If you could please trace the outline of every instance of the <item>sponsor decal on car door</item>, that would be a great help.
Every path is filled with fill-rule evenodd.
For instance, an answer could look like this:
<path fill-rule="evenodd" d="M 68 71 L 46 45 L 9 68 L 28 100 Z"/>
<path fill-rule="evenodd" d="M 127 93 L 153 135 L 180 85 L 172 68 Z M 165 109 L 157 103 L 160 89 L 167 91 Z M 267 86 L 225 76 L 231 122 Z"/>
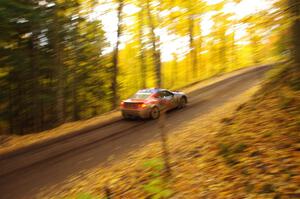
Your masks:
<path fill-rule="evenodd" d="M 162 92 L 164 93 L 164 97 L 166 109 L 169 109 L 167 110 L 174 108 L 175 105 L 174 96 L 173 94 L 167 91 Z"/>

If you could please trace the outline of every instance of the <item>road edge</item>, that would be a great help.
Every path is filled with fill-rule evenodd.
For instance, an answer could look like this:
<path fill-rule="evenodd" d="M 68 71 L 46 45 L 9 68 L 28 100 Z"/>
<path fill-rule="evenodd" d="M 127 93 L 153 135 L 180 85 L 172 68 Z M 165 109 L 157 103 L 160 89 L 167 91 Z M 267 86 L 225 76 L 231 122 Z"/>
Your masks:
<path fill-rule="evenodd" d="M 48 145 L 54 144 L 54 143 L 63 141 L 75 136 L 89 132 L 115 123 L 123 119 L 122 118 L 121 116 L 116 116 L 116 117 L 98 124 L 94 124 L 90 126 L 84 127 L 81 129 L 75 130 L 59 136 L 53 138 L 53 137 L 48 138 L 32 143 L 28 145 L 18 147 L 8 151 L 2 152 L 0 154 L 0 161 L 2 161 L 21 154 L 24 153 L 44 147 Z M 272 66 L 279 64 L 277 63 L 273 63 L 271 64 L 267 64 L 258 66 L 254 66 L 241 69 L 233 71 L 229 73 L 225 73 L 225 74 L 210 78 L 210 79 L 219 78 L 226 76 L 229 76 L 227 77 L 219 80 L 213 81 L 204 86 L 187 91 L 187 95 L 190 95 L 195 92 L 201 90 L 205 90 L 210 89 L 216 86 L 229 79 L 237 77 L 248 73 L 253 72 L 259 69 L 263 69 L 269 67 L 274 67 Z M 182 89 L 185 90 L 198 84 L 200 84 L 204 82 L 200 81 L 196 83 L 192 83 L 190 86 L 186 86 Z M 204 81 L 208 81 L 209 79 L 205 80 Z"/>

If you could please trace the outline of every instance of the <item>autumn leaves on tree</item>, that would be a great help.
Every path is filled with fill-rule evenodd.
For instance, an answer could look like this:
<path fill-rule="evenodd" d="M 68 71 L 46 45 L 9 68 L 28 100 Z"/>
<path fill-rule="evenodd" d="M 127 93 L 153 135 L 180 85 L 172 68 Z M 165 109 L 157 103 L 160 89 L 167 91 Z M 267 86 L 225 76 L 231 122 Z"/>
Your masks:
<path fill-rule="evenodd" d="M 0 132 L 23 134 L 49 129 L 66 122 L 90 118 L 118 107 L 119 100 L 128 97 L 139 89 L 149 87 L 160 87 L 176 89 L 221 73 L 256 64 L 274 62 L 287 55 L 287 46 L 284 36 L 288 28 L 282 28 L 291 14 L 294 20 L 293 33 L 293 49 L 295 61 L 299 63 L 299 4 L 297 0 L 277 1 L 291 8 L 281 14 L 285 17 L 269 22 L 278 13 L 262 9 L 249 16 L 237 15 L 235 11 L 226 8 L 238 6 L 244 1 L 225 0 L 213 4 L 205 0 L 104 0 L 31 0 L 27 1 L 5 0 L 1 2 L 0 67 Z"/>

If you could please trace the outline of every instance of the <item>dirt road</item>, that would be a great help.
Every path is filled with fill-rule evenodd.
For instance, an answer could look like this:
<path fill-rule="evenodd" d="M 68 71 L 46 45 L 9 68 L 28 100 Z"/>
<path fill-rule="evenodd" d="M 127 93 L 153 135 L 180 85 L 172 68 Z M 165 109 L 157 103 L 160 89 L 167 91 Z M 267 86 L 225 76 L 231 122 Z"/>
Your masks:
<path fill-rule="evenodd" d="M 103 127 L 50 145 L 39 149 L 9 157 L 0 159 L 0 198 L 7 199 L 18 199 L 22 198 L 27 199 L 34 198 L 40 189 L 61 182 L 71 175 L 87 169 L 93 168 L 105 163 L 112 155 L 116 160 L 120 157 L 126 157 L 126 154 L 149 142 L 157 137 L 158 129 L 157 121 L 145 121 L 141 120 L 137 121 L 128 121 L 122 120 Z M 185 122 L 197 117 L 204 117 L 206 113 L 211 112 L 217 107 L 225 103 L 235 96 L 260 82 L 265 72 L 271 68 L 271 66 L 265 66 L 247 72 L 221 81 L 206 87 L 193 91 L 189 95 L 189 105 L 184 109 L 171 111 L 167 115 L 167 127 L 171 137 L 172 131 Z"/>

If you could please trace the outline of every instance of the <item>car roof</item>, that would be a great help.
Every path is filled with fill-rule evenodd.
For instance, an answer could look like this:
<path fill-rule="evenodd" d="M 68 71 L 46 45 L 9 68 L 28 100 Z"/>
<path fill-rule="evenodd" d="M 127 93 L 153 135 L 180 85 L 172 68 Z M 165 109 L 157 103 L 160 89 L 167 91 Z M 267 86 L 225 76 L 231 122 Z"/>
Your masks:
<path fill-rule="evenodd" d="M 162 91 L 166 91 L 166 89 L 156 88 L 150 88 L 148 89 L 143 89 L 138 91 L 138 93 L 156 93 Z"/>

